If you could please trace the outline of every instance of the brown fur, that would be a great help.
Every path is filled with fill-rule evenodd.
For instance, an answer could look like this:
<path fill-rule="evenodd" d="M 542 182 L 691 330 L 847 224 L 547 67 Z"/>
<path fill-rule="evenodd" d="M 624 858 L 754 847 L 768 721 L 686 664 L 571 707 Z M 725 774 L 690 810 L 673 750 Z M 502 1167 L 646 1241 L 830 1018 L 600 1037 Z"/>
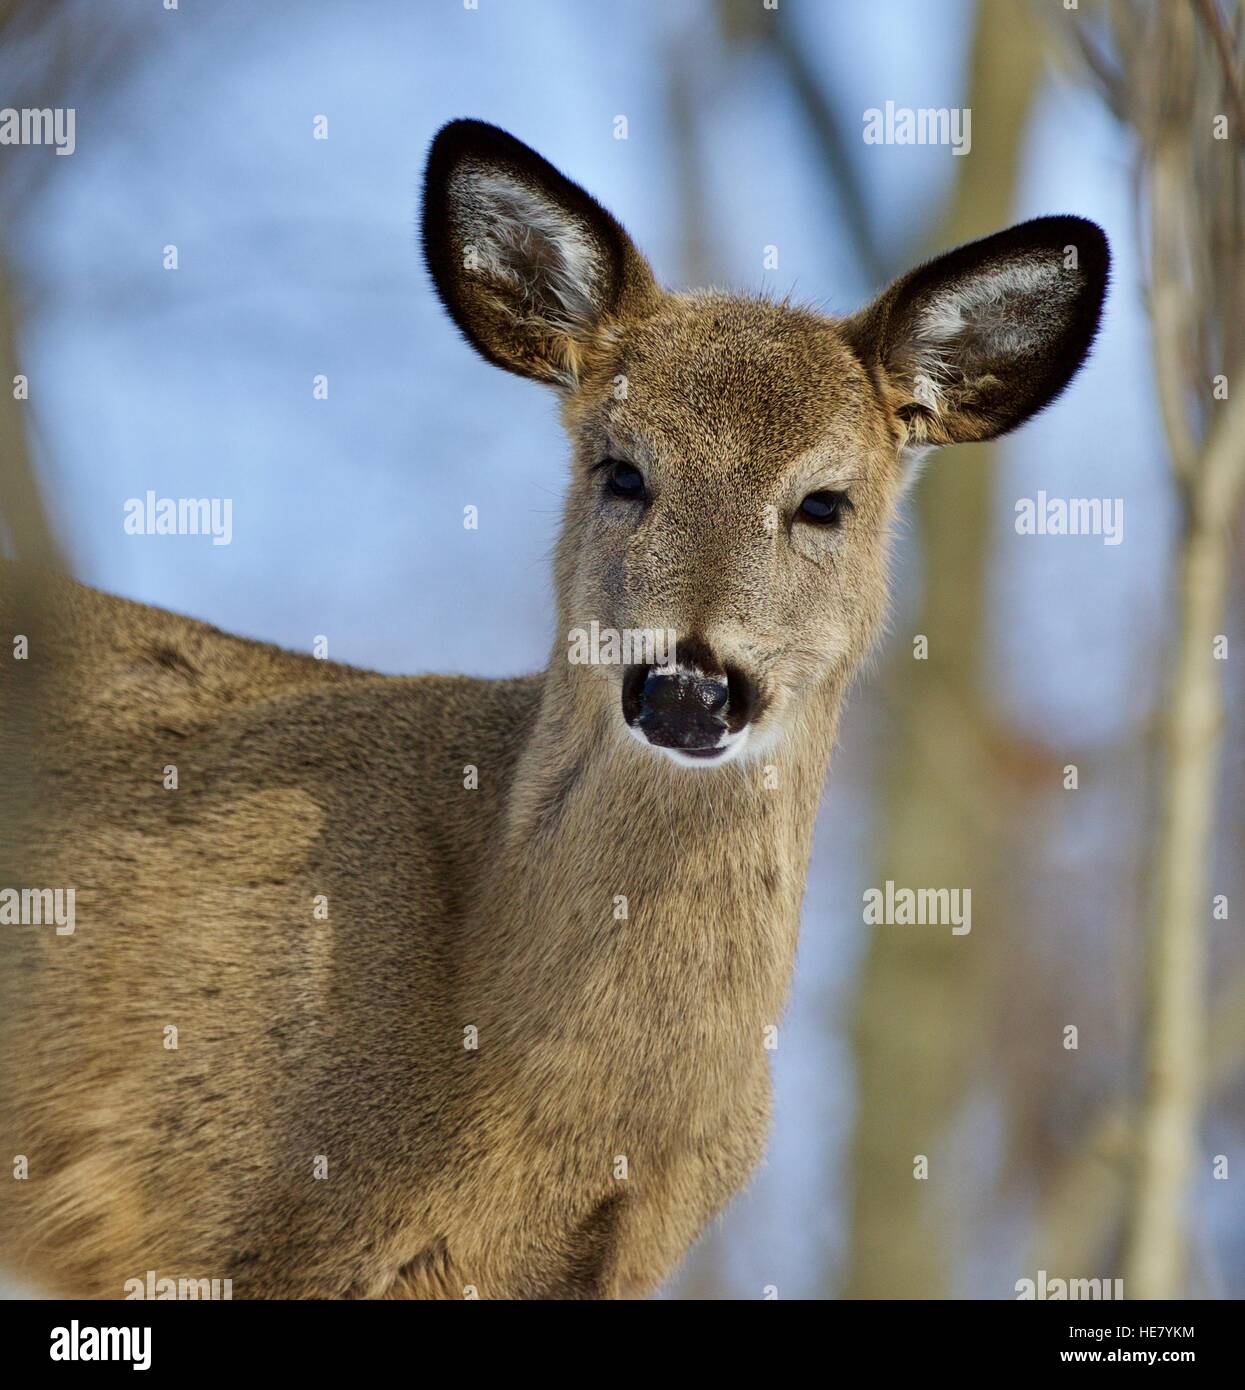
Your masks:
<path fill-rule="evenodd" d="M 9 796 L 3 882 L 77 887 L 77 932 L 5 927 L 0 1152 L 28 1156 L 30 1178 L 0 1183 L 3 1250 L 9 1268 L 54 1291 L 111 1298 L 144 1272 L 232 1279 L 235 1297 L 597 1297 L 651 1292 L 750 1174 L 764 1147 L 770 1102 L 765 1030 L 779 1021 L 790 979 L 812 828 L 845 688 L 883 622 L 887 534 L 903 482 L 906 427 L 875 340 L 797 308 L 719 295 L 662 294 L 633 248 L 601 224 L 600 316 L 588 325 L 551 311 L 549 286 L 534 314 L 508 304 L 504 277 L 489 288 L 438 285 L 466 332 L 497 362 L 545 379 L 573 378 L 562 404 L 575 459 L 555 566 L 559 632 L 546 671 L 517 681 L 377 677 L 232 638 L 201 624 L 59 581 L 45 591 L 43 619 L 6 582 L 0 634 L 32 633 L 28 670 L 6 660 L 8 756 L 30 759 Z M 629 739 L 619 713 L 619 670 L 567 663 L 565 634 L 594 619 L 613 627 L 675 627 L 743 663 L 764 694 L 754 757 L 693 773 Z M 517 146 L 461 122 L 455 137 L 483 161 L 496 149 L 581 218 L 596 216 Z M 596 462 L 619 449 L 645 468 L 654 498 L 645 515 L 603 497 Z M 789 520 L 803 493 L 836 481 L 849 490 L 853 511 L 836 534 L 807 534 Z M 533 256 L 524 303 L 540 301 L 549 245 Z M 163 789 L 165 765 L 177 765 L 179 789 Z"/>

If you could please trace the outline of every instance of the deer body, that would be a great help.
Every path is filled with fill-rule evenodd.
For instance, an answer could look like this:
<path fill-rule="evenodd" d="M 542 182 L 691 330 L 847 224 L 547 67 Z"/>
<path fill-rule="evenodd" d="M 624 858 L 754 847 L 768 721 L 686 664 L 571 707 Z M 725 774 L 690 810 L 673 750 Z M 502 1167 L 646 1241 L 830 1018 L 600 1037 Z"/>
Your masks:
<path fill-rule="evenodd" d="M 846 686 L 875 640 L 885 611 L 888 532 L 913 447 L 998 433 L 1042 405 L 1072 376 L 1092 338 L 1107 272 L 1100 232 L 1073 218 L 1029 225 L 910 275 L 863 315 L 838 323 L 766 301 L 661 292 L 620 226 L 538 156 L 495 128 L 459 121 L 433 144 L 425 197 L 425 247 L 436 286 L 462 330 L 494 362 L 556 385 L 576 461 L 555 563 L 559 636 L 542 675 L 510 681 L 377 676 L 294 655 L 59 580 L 28 603 L 10 574 L 0 611 L 4 632 L 30 631 L 31 663 L 10 679 L 7 763 L 26 767 L 6 799 L 8 880 L 77 887 L 76 933 L 6 929 L 0 1143 L 29 1159 L 29 1179 L 0 1185 L 0 1240 L 8 1267 L 55 1291 L 113 1298 L 145 1274 L 232 1279 L 235 1296 L 598 1297 L 651 1292 L 752 1171 L 763 1150 L 769 1113 L 768 1041 L 789 987 L 813 824 Z M 597 620 L 616 628 L 675 629 L 683 646 L 677 665 L 620 669 L 568 663 L 562 634 Z M 1053 259 L 1070 234 L 1081 237 L 1088 267 L 1062 280 Z M 1026 365 L 1018 382 L 989 353 L 1003 344 Z M 1015 301 L 996 343 L 981 315 L 1000 314 Z M 1027 358 L 1016 305 L 1036 321 Z"/>
<path fill-rule="evenodd" d="M 790 974 L 809 842 L 834 716 L 830 707 L 775 797 L 738 778 L 726 798 L 707 798 L 701 782 L 603 743 L 587 721 L 578 745 L 561 740 L 566 668 L 521 681 L 372 677 L 231 638 L 191 621 L 66 584 L 53 589 L 57 617 L 43 649 L 63 663 L 59 696 L 41 701 L 31 734 L 42 749 L 91 748 L 94 766 L 36 773 L 39 881 L 77 885 L 76 932 L 8 938 L 5 1055 L 11 1062 L 5 1130 L 33 1160 L 30 1187 L 6 1187 L 5 1252 L 54 1288 L 119 1298 L 126 1280 L 146 1273 L 232 1278 L 235 1296 L 441 1295 L 536 1296 L 640 1292 L 653 1287 L 751 1170 L 763 1146 L 769 1101 L 763 1030 L 778 1021 Z M 69 1144 L 73 1157 L 60 1172 L 38 1162 Z M 488 769 L 477 791 L 463 790 L 465 766 Z M 176 764 L 180 790 L 166 792 L 156 771 Z M 617 919 L 613 888 L 627 889 L 629 916 Z M 52 1035 L 63 1049 L 52 1066 L 40 1051 Z M 168 1022 L 179 1027 L 175 1052 L 160 1045 Z M 327 896 L 328 921 L 313 921 L 313 899 Z"/>

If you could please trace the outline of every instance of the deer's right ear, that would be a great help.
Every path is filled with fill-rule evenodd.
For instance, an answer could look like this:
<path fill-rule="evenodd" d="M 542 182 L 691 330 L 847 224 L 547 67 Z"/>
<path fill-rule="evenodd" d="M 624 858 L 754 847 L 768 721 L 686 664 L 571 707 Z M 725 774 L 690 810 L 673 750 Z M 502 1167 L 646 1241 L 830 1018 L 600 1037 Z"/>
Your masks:
<path fill-rule="evenodd" d="M 426 263 L 442 302 L 468 341 L 489 361 L 518 374 L 570 388 L 577 385 L 585 358 L 622 314 L 640 310 L 655 288 L 649 267 L 616 220 L 585 192 L 534 151 L 496 126 L 473 120 L 457 120 L 443 127 L 433 141 L 427 161 L 423 193 L 422 240 Z"/>

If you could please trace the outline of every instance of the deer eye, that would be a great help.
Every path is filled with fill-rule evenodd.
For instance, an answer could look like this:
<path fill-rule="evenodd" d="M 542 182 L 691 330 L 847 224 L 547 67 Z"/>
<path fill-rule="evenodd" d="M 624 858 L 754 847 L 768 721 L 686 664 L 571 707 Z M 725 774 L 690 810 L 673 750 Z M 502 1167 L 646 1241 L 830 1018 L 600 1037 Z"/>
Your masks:
<path fill-rule="evenodd" d="M 846 511 L 852 507 L 845 492 L 826 490 L 810 493 L 803 500 L 797 512 L 798 519 L 820 526 L 839 526 Z"/>
<path fill-rule="evenodd" d="M 613 495 L 630 500 L 643 500 L 645 496 L 645 486 L 643 474 L 632 465 L 620 460 L 606 460 L 606 487 Z"/>

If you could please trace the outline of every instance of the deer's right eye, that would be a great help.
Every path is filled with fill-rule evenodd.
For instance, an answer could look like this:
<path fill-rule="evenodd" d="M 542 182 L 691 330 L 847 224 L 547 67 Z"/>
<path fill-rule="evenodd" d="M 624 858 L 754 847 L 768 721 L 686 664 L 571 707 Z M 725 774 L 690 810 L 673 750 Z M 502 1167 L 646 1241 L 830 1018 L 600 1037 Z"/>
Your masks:
<path fill-rule="evenodd" d="M 620 460 L 607 460 L 606 484 L 607 490 L 618 497 L 630 500 L 644 500 L 646 494 L 644 478 L 641 472 L 632 465 Z"/>

